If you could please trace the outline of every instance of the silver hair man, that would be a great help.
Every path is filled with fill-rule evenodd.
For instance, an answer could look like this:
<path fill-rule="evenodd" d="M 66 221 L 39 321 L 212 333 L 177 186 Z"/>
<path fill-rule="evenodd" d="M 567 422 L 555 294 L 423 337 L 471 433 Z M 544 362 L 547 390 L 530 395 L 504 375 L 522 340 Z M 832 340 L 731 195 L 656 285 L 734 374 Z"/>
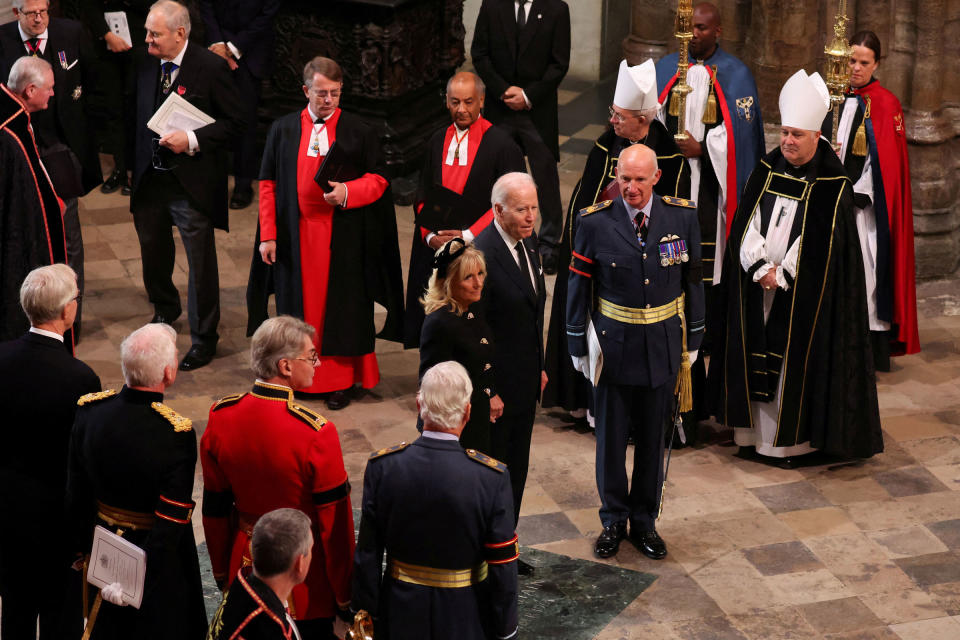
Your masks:
<path fill-rule="evenodd" d="M 462 72 L 452 75 L 448 80 L 446 86 L 445 93 L 449 94 L 451 89 L 451 85 L 455 78 L 463 73 L 472 76 L 475 84 L 474 85 L 479 96 L 485 96 L 485 84 L 478 74 L 470 72 Z"/>
<path fill-rule="evenodd" d="M 282 359 L 292 359 L 297 358 L 303 348 L 303 336 L 313 339 L 316 330 L 312 325 L 291 316 L 283 315 L 265 320 L 252 336 L 250 354 L 251 368 L 260 380 L 267 380 L 278 376 L 277 362 Z"/>
<path fill-rule="evenodd" d="M 455 361 L 445 361 L 431 367 L 423 376 L 417 396 L 420 408 L 420 416 L 424 423 L 424 428 L 442 431 L 456 431 L 463 426 L 465 413 L 470 404 L 473 387 L 466 369 Z"/>
<path fill-rule="evenodd" d="M 164 17 L 167 28 L 174 32 L 182 26 L 185 31 L 185 36 L 189 36 L 191 29 L 191 24 L 189 11 L 186 6 L 172 0 L 160 0 L 149 7 L 151 13 L 156 11 Z"/>
<path fill-rule="evenodd" d="M 33 56 L 23 56 L 16 60 L 10 70 L 6 85 L 15 93 L 22 94 L 27 87 L 32 84 L 42 88 L 46 88 L 46 71 L 52 73 L 52 68 L 49 62 L 39 57 Z"/>
<path fill-rule="evenodd" d="M 268 578 L 288 571 L 297 557 L 308 555 L 313 543 L 310 518 L 300 511 L 292 508 L 282 508 L 268 512 L 258 519 L 252 531 L 251 546 L 253 567 L 259 577 Z"/>
<path fill-rule="evenodd" d="M 125 382 L 128 387 L 154 387 L 163 381 L 166 368 L 171 367 L 176 371 L 177 363 L 176 332 L 170 325 L 157 323 L 150 323 L 132 332 L 121 344 L 121 366 Z"/>
<path fill-rule="evenodd" d="M 73 269 L 66 265 L 58 263 L 33 269 L 25 278 L 20 289 L 20 304 L 33 327 L 52 321 L 60 316 L 65 306 L 78 296 L 77 276 Z"/>
<path fill-rule="evenodd" d="M 491 193 L 491 205 L 496 206 L 497 204 L 506 205 L 511 192 L 519 186 L 524 185 L 528 185 L 533 186 L 536 190 L 536 185 L 530 174 L 522 172 L 511 172 L 503 175 L 494 183 Z"/>

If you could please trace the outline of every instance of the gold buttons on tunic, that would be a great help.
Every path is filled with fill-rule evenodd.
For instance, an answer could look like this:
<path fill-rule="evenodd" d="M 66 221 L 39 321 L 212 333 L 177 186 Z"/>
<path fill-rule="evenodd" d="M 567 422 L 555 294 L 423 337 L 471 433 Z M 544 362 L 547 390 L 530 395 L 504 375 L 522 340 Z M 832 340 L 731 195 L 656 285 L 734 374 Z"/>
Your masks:
<path fill-rule="evenodd" d="M 611 266 L 615 268 L 616 267 L 616 263 L 614 261 L 613 263 L 612 261 Z"/>
<path fill-rule="evenodd" d="M 647 285 L 650 283 L 649 278 L 645 278 L 644 280 L 644 284 Z"/>
<path fill-rule="evenodd" d="M 481 344 L 489 344 L 487 339 L 485 338 L 481 338 Z"/>
<path fill-rule="evenodd" d="M 646 310 L 647 309 L 651 308 L 651 306 L 649 303 L 645 305 Z"/>
<path fill-rule="evenodd" d="M 643 259 L 646 259 L 647 258 L 647 254 L 645 253 L 643 253 L 642 256 Z"/>

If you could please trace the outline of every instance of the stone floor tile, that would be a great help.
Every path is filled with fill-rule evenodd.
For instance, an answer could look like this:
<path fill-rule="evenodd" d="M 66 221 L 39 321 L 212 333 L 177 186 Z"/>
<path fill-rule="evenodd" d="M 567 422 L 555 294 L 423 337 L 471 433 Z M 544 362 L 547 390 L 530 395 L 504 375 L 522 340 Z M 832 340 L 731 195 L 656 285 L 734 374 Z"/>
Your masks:
<path fill-rule="evenodd" d="M 960 549 L 960 519 L 928 523 L 927 528 L 945 544 L 949 549 L 954 550 Z"/>
<path fill-rule="evenodd" d="M 562 512 L 556 512 L 534 515 L 521 516 L 517 525 L 517 533 L 525 545 L 534 545 L 580 537 L 580 532 Z"/>
<path fill-rule="evenodd" d="M 821 640 L 821 634 L 812 627 L 796 607 L 783 607 L 763 610 L 753 614 L 737 615 L 730 616 L 731 623 L 751 640 Z"/>
<path fill-rule="evenodd" d="M 808 603 L 849 597 L 854 595 L 839 579 L 826 569 L 797 573 L 790 573 L 765 577 L 763 581 L 774 594 L 773 604 L 788 605 L 799 605 Z"/>
<path fill-rule="evenodd" d="M 883 500 L 853 503 L 843 506 L 844 510 L 849 514 L 852 521 L 863 531 L 882 530 L 921 522 L 911 511 L 911 505 L 904 502 L 888 499 Z"/>
<path fill-rule="evenodd" d="M 748 640 L 746 636 L 732 624 L 727 617 L 711 617 L 677 622 L 673 624 L 673 633 L 684 640 Z"/>
<path fill-rule="evenodd" d="M 900 640 L 898 635 L 891 630 L 886 626 L 872 628 L 853 631 L 826 634 L 823 636 L 824 640 Z"/>
<path fill-rule="evenodd" d="M 953 638 L 960 638 L 960 622 L 952 618 L 944 617 L 903 623 L 891 626 L 892 630 L 903 640 L 947 640 Z"/>
<path fill-rule="evenodd" d="M 918 588 L 879 593 L 865 594 L 858 596 L 863 603 L 872 610 L 877 617 L 887 624 L 893 624 L 910 621 L 945 616 L 945 611 L 936 604 L 929 594 Z"/>
<path fill-rule="evenodd" d="M 918 495 L 896 499 L 905 506 L 906 516 L 922 523 L 943 521 L 954 518 L 960 513 L 960 491 L 946 491 L 942 492 Z"/>
<path fill-rule="evenodd" d="M 875 476 L 876 481 L 887 490 L 892 497 L 901 497 L 939 492 L 949 490 L 939 480 L 923 467 L 914 466 L 880 473 Z"/>
<path fill-rule="evenodd" d="M 699 568 L 734 550 L 736 546 L 727 539 L 718 523 L 697 520 L 692 522 L 682 521 L 667 521 L 658 527 L 658 531 L 667 543 L 671 557 L 689 572 L 693 572 Z"/>
<path fill-rule="evenodd" d="M 949 549 L 923 525 L 915 525 L 898 529 L 870 532 L 869 537 L 884 549 L 889 558 L 901 558 L 943 552 Z"/>
<path fill-rule="evenodd" d="M 718 604 L 695 580 L 685 575 L 660 576 L 661 577 L 639 597 L 639 601 L 652 619 L 661 622 L 668 622 L 725 615 Z"/>
<path fill-rule="evenodd" d="M 528 481 L 525 486 L 521 508 L 521 517 L 525 516 L 556 512 L 561 510 L 552 497 L 550 497 L 539 483 L 535 481 Z"/>
<path fill-rule="evenodd" d="M 860 530 L 844 510 L 838 507 L 825 507 L 821 508 L 786 512 L 778 514 L 778 518 L 792 530 L 796 537 L 803 539 L 813 537 L 856 532 Z"/>
<path fill-rule="evenodd" d="M 776 575 L 817 570 L 823 568 L 822 564 L 801 541 L 791 541 L 750 548 L 742 549 L 742 553 L 751 564 L 764 576 Z"/>
<path fill-rule="evenodd" d="M 960 464 L 952 464 L 948 465 L 928 466 L 927 469 L 939 480 L 946 486 L 953 491 L 960 491 Z"/>
<path fill-rule="evenodd" d="M 956 436 L 942 436 L 906 441 L 901 444 L 905 450 L 924 466 L 960 465 L 960 439 Z"/>
<path fill-rule="evenodd" d="M 883 431 L 896 441 L 915 440 L 924 438 L 950 436 L 952 432 L 942 421 L 933 415 L 925 414 L 898 416 L 885 418 L 882 423 Z"/>
<path fill-rule="evenodd" d="M 682 640 L 674 632 L 669 623 L 644 623 L 636 624 L 628 620 L 621 622 L 618 617 L 596 636 L 594 640 Z"/>
<path fill-rule="evenodd" d="M 810 484 L 804 481 L 761 487 L 748 489 L 773 513 L 778 513 L 831 506 L 828 500 Z"/>
<path fill-rule="evenodd" d="M 671 520 L 709 516 L 717 520 L 723 519 L 725 515 L 731 517 L 740 517 L 746 510 L 761 513 L 765 511 L 763 504 L 748 490 L 732 488 L 727 490 L 712 493 L 670 497 L 665 498 L 663 511 L 661 517 L 663 521 Z"/>
<path fill-rule="evenodd" d="M 814 479 L 810 481 L 820 492 L 827 499 L 835 505 L 842 505 L 857 502 L 883 500 L 889 496 L 888 492 L 871 476 L 846 479 L 839 479 L 835 476 Z"/>
<path fill-rule="evenodd" d="M 692 577 L 727 615 L 748 614 L 779 603 L 776 592 L 766 583 L 765 579 L 739 551 L 734 551 L 723 556 L 691 573 Z"/>
<path fill-rule="evenodd" d="M 960 580 L 960 552 L 944 552 L 893 560 L 911 579 L 921 586 L 928 586 L 943 583 L 954 582 Z"/>
<path fill-rule="evenodd" d="M 747 516 L 721 520 L 717 524 L 720 529 L 736 548 L 745 548 L 790 541 L 798 537 L 790 527 L 777 517 L 767 512 Z"/>
<path fill-rule="evenodd" d="M 571 137 L 590 140 L 592 143 L 604 133 L 608 128 L 606 124 L 588 124 L 572 135 Z"/>
<path fill-rule="evenodd" d="M 960 615 L 960 580 L 957 581 L 931 585 L 924 588 L 936 605 L 944 610 L 948 615 L 955 616 Z"/>
<path fill-rule="evenodd" d="M 811 603 L 797 606 L 797 608 L 812 627 L 822 633 L 846 632 L 875 627 L 881 625 L 881 620 L 863 603 L 855 597 Z"/>

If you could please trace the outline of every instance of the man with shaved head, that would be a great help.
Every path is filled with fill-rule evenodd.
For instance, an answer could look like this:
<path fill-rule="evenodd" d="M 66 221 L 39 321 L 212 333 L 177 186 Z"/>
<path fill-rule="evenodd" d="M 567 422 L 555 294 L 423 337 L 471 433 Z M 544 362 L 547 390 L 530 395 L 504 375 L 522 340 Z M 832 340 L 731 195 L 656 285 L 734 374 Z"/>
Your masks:
<path fill-rule="evenodd" d="M 691 198 L 696 201 L 702 238 L 704 267 L 703 276 L 708 321 L 703 346 L 706 353 L 710 348 L 714 287 L 720 284 L 722 259 L 728 230 L 748 176 L 764 154 L 764 137 L 756 84 L 747 66 L 741 61 L 719 47 L 718 41 L 722 33 L 721 16 L 716 6 L 706 1 L 693 6 L 693 35 L 689 51 L 691 62 L 686 82 L 694 90 L 686 98 L 686 138 L 677 142 L 691 169 Z M 676 82 L 678 55 L 674 53 L 661 59 L 655 67 L 661 106 L 660 117 L 671 134 L 677 133 L 678 98 L 671 92 Z M 703 391 L 706 373 L 702 357 L 693 368 L 694 411 L 684 416 L 684 427 L 689 444 L 696 436 L 697 421 L 708 417 Z"/>
<path fill-rule="evenodd" d="M 411 252 L 404 331 L 406 348 L 417 348 L 424 315 L 419 299 L 424 293 L 430 274 L 434 252 L 446 242 L 458 236 L 469 242 L 492 222 L 494 215 L 490 203 L 491 189 L 499 177 L 510 172 L 526 170 L 522 152 L 509 136 L 480 115 L 485 103 L 485 86 L 480 77 L 471 72 L 459 72 L 449 79 L 446 90 L 446 104 L 453 124 L 436 132 L 430 140 L 415 200 L 416 219 Z"/>
<path fill-rule="evenodd" d="M 596 476 L 602 504 L 600 514 L 603 530 L 595 543 L 595 554 L 603 559 L 615 555 L 630 523 L 630 539 L 643 554 L 655 560 L 667 556 L 666 545 L 654 529 L 660 506 L 663 477 L 664 424 L 679 375 L 689 377 L 690 362 L 696 360 L 704 325 L 699 226 L 693 202 L 670 196 L 655 197 L 652 190 L 661 176 L 655 151 L 638 143 L 620 152 L 616 173 L 620 196 L 582 209 L 572 255 L 567 308 L 567 340 L 575 368 L 585 373 L 595 385 L 596 429 Z M 626 442 L 631 434 L 635 443 L 632 479 L 629 488 L 625 467 Z M 602 351 L 602 366 L 597 367 L 596 346 Z"/>

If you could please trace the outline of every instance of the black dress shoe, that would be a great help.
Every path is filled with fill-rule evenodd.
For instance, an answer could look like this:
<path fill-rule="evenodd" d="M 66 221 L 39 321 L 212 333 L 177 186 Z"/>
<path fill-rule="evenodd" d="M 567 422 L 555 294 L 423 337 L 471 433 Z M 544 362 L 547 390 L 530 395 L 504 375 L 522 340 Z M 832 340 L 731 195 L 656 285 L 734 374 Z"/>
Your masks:
<path fill-rule="evenodd" d="M 172 314 L 158 311 L 154 313 L 150 323 L 160 323 L 170 325 L 177 320 L 181 314 L 181 310 Z"/>
<path fill-rule="evenodd" d="M 666 557 L 667 551 L 665 543 L 655 530 L 641 532 L 631 531 L 630 537 L 631 541 L 641 553 L 654 560 L 659 560 Z"/>
<path fill-rule="evenodd" d="M 247 208 L 251 203 L 253 198 L 253 193 L 251 188 L 245 189 L 235 189 L 229 203 L 229 208 L 235 210 Z"/>
<path fill-rule="evenodd" d="M 332 410 L 339 410 L 347 407 L 350 403 L 349 389 L 336 391 L 331 393 L 326 400 L 326 406 Z"/>
<path fill-rule="evenodd" d="M 121 189 L 121 194 L 124 196 L 131 196 L 132 192 L 132 187 L 128 184 L 124 184 Z"/>
<path fill-rule="evenodd" d="M 626 523 L 621 522 L 605 527 L 596 540 L 594 549 L 595 555 L 601 558 L 608 558 L 614 556 L 618 552 L 621 541 L 626 537 L 627 531 Z"/>
<path fill-rule="evenodd" d="M 103 183 L 100 188 L 101 192 L 107 194 L 117 191 L 126 180 L 125 171 L 121 179 L 121 173 L 118 169 L 114 169 L 110 175 Z"/>
<path fill-rule="evenodd" d="M 202 367 L 210 363 L 216 351 L 215 347 L 211 347 L 203 344 L 193 344 L 180 363 L 179 369 L 183 371 L 191 371 Z"/>
<path fill-rule="evenodd" d="M 530 576 L 534 575 L 535 571 L 534 566 L 526 562 L 521 559 L 518 559 L 518 574 L 524 576 Z"/>
<path fill-rule="evenodd" d="M 553 275 L 557 273 L 558 267 L 558 257 L 556 247 L 541 244 L 541 264 L 545 275 Z"/>

